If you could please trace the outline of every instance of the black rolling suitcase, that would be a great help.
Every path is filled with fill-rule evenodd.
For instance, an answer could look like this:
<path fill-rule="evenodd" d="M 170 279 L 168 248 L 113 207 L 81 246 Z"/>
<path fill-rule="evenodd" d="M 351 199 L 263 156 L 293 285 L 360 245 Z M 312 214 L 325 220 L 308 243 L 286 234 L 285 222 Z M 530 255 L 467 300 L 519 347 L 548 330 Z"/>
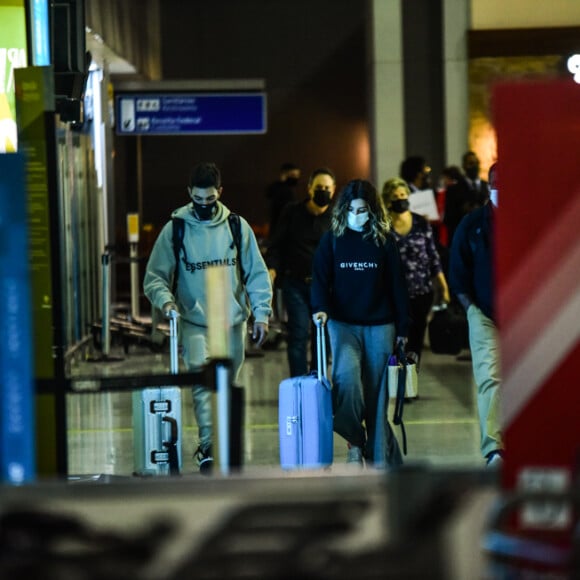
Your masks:
<path fill-rule="evenodd" d="M 428 324 L 428 334 L 431 351 L 436 354 L 458 355 L 462 349 L 469 347 L 468 328 L 467 318 L 460 305 L 452 304 L 448 306 L 445 304 L 432 307 L 432 317 Z"/>

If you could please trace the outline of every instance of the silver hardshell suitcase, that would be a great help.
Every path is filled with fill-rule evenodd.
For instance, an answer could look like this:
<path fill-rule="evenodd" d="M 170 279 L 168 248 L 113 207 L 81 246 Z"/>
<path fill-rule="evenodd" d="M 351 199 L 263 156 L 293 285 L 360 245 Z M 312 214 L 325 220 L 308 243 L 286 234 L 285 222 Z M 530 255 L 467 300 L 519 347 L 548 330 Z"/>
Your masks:
<path fill-rule="evenodd" d="M 134 458 L 135 475 L 175 475 L 179 473 L 182 462 L 181 438 L 182 421 L 181 398 L 181 389 L 176 386 L 146 388 L 132 393 L 133 420 Z M 177 321 L 178 314 L 174 312 L 170 320 L 170 369 L 172 374 L 177 374 L 179 366 L 178 359 L 178 344 Z"/>

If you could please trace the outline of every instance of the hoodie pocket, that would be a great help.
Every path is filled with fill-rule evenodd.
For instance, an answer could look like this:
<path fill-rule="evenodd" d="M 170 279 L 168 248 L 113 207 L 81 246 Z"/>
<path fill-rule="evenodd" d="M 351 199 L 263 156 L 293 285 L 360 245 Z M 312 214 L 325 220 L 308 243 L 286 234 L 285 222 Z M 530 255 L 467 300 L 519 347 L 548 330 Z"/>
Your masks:
<path fill-rule="evenodd" d="M 197 325 L 206 326 L 207 324 L 207 319 L 206 314 L 199 301 L 195 300 L 191 296 L 182 301 L 182 315 L 185 320 Z"/>
<path fill-rule="evenodd" d="M 231 314 L 232 318 L 231 321 L 232 325 L 235 325 L 244 322 L 248 319 L 250 312 L 249 301 L 244 291 L 243 296 L 236 296 L 232 302 L 231 307 Z"/>

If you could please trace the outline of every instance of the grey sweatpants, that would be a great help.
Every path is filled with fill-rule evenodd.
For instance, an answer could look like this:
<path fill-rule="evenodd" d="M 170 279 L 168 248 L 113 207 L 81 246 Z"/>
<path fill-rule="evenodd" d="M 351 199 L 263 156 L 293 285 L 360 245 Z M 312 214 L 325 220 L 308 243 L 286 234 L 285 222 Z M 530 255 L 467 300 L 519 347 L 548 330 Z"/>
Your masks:
<path fill-rule="evenodd" d="M 183 357 L 187 369 L 193 372 L 199 371 L 202 366 L 208 362 L 209 357 L 207 341 L 207 328 L 184 322 L 181 326 L 181 344 L 183 348 Z M 198 426 L 199 444 L 204 451 L 212 444 L 212 414 L 211 391 L 202 385 L 194 385 L 192 390 L 194 414 Z M 247 326 L 245 322 L 232 327 L 230 340 L 232 364 L 232 382 L 236 383 L 245 358 L 245 345 Z"/>
<path fill-rule="evenodd" d="M 351 444 L 362 448 L 367 447 L 367 451 L 374 448 L 374 435 L 376 431 L 377 409 L 384 370 L 391 355 L 395 337 L 394 324 L 372 326 L 354 325 L 329 319 L 328 328 L 332 351 L 332 371 L 334 422 L 334 431 Z"/>

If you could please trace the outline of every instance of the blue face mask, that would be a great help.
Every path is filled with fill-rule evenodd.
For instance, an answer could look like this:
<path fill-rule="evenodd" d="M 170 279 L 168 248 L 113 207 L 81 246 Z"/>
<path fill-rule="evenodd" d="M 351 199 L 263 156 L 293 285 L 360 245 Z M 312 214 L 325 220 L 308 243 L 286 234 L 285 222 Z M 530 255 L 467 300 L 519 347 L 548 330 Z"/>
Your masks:
<path fill-rule="evenodd" d="M 490 189 L 490 200 L 492 204 L 496 207 L 498 207 L 498 190 L 496 189 Z"/>
<path fill-rule="evenodd" d="M 368 212 L 361 213 L 355 214 L 349 211 L 347 218 L 348 227 L 352 230 L 358 231 L 362 231 L 364 226 L 367 222 L 369 220 L 369 216 Z"/>

